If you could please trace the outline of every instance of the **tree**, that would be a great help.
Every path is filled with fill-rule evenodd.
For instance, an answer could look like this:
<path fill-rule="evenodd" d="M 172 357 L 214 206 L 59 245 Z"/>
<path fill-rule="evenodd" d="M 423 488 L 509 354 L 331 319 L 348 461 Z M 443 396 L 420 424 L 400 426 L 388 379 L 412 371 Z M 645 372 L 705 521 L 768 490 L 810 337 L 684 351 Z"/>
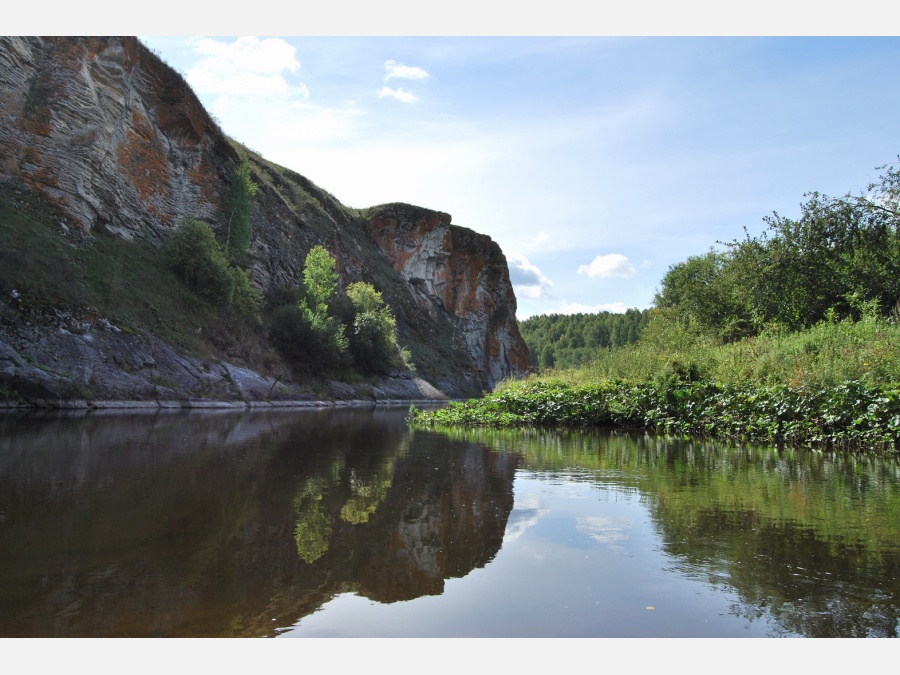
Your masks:
<path fill-rule="evenodd" d="M 396 336 L 396 323 L 390 308 L 384 303 L 383 296 L 370 283 L 358 282 L 347 286 L 347 295 L 354 309 L 353 330 L 350 336 L 350 348 L 358 367 L 371 372 L 386 373 L 393 362 L 398 361 L 399 353 Z"/>
<path fill-rule="evenodd" d="M 306 297 L 293 304 L 283 306 L 274 312 L 270 332 L 271 339 L 277 348 L 295 367 L 318 372 L 322 372 L 344 366 L 349 346 L 343 323 L 337 318 L 328 314 L 328 306 L 336 294 L 338 276 L 336 270 L 336 261 L 323 246 L 314 246 L 307 255 L 303 274 Z"/>
<path fill-rule="evenodd" d="M 306 258 L 303 276 L 307 299 L 311 308 L 315 313 L 323 315 L 327 314 L 328 306 L 336 294 L 338 277 L 336 269 L 336 261 L 324 247 L 317 245 L 310 250 Z"/>
<path fill-rule="evenodd" d="M 248 251 L 252 236 L 252 224 L 250 219 L 253 203 L 258 187 L 251 177 L 251 170 L 249 164 L 245 162 L 238 167 L 233 174 L 230 183 L 223 196 L 222 203 L 225 220 L 224 236 L 225 240 L 224 244 L 229 256 L 234 260 L 240 259 Z"/>
<path fill-rule="evenodd" d="M 555 352 L 554 347 L 550 344 L 546 344 L 540 354 L 539 365 L 541 369 L 552 368 L 555 364 Z"/>
<path fill-rule="evenodd" d="M 743 337 L 746 323 L 746 317 L 735 294 L 737 289 L 730 279 L 733 266 L 733 253 L 711 250 L 704 255 L 689 257 L 686 261 L 671 266 L 661 282 L 661 287 L 653 301 L 658 308 L 677 308 L 678 312 L 695 322 L 706 332 L 718 339 L 729 341 Z"/>
<path fill-rule="evenodd" d="M 226 304 L 242 313 L 253 313 L 262 303 L 261 295 L 252 287 L 248 273 L 230 264 L 221 244 L 217 241 L 211 226 L 192 218 L 185 218 L 176 229 L 168 245 L 168 253 L 171 264 L 178 271 L 186 285 L 199 294 L 215 302 Z"/>

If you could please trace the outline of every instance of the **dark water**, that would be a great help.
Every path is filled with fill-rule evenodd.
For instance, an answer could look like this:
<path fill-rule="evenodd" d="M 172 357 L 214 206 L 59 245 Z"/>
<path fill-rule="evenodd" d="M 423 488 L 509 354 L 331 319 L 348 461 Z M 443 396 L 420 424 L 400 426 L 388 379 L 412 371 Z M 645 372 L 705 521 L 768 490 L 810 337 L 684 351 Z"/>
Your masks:
<path fill-rule="evenodd" d="M 894 460 L 706 443 L 616 432 L 411 432 L 404 423 L 405 408 L 352 410 L 0 416 L 0 636 L 590 636 L 594 637 L 897 636 L 900 625 L 900 463 Z"/>

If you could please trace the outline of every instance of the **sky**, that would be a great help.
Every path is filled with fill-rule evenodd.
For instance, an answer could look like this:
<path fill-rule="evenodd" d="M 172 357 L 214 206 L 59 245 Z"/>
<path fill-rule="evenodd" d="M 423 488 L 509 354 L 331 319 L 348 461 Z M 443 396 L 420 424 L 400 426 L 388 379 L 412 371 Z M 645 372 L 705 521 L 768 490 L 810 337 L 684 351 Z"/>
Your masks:
<path fill-rule="evenodd" d="M 766 215 L 798 216 L 806 192 L 817 191 L 834 196 L 863 191 L 900 152 L 900 86 L 900 37 L 518 37 L 275 37 L 139 37 L 182 74 L 227 134 L 266 157 L 309 178 L 347 206 L 358 207 L 401 201 L 452 214 L 452 222 L 490 236 L 505 252 L 518 302 L 517 316 L 648 308 L 668 267 L 731 240 L 763 233 Z"/>

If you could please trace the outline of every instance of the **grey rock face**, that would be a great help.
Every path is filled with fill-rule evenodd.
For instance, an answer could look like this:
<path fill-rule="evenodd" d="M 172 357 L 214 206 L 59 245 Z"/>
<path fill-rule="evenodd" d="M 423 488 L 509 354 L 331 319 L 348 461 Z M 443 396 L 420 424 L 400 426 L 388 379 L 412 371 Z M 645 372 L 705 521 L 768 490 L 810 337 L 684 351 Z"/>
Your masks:
<path fill-rule="evenodd" d="M 77 245 L 101 231 L 127 239 L 162 244 L 182 219 L 189 216 L 220 227 L 221 196 L 242 158 L 181 77 L 134 38 L 36 38 L 0 37 L 0 185 L 37 196 L 55 212 L 62 233 Z M 499 380 L 526 372 L 529 355 L 515 323 L 515 301 L 504 255 L 488 237 L 450 225 L 449 215 L 408 206 L 378 207 L 366 215 L 348 208 L 302 176 L 249 153 L 253 179 L 259 186 L 251 216 L 254 232 L 247 260 L 253 286 L 266 294 L 298 284 L 306 255 L 312 246 L 322 244 L 336 257 L 343 284 L 363 280 L 376 283 L 396 312 L 399 333 L 406 343 L 430 344 L 435 335 L 453 335 L 442 348 L 456 354 L 453 370 L 420 368 L 415 381 L 409 374 L 391 379 L 390 390 L 465 395 L 492 388 Z M 44 333 L 33 338 L 53 349 L 67 350 L 63 358 L 77 382 L 108 382 L 106 395 L 137 399 L 167 395 L 166 387 L 135 374 L 153 371 L 141 354 L 155 359 L 157 370 L 177 361 L 158 340 L 138 349 L 131 336 L 119 336 L 95 323 L 86 333 L 76 326 L 66 329 L 71 335 Z M 181 368 L 192 383 L 187 390 L 226 400 L 279 395 L 279 387 L 248 370 L 204 370 L 189 360 Z M 46 373 L 23 364 L 15 376 L 46 385 Z M 234 382 L 223 390 L 222 377 Z"/>

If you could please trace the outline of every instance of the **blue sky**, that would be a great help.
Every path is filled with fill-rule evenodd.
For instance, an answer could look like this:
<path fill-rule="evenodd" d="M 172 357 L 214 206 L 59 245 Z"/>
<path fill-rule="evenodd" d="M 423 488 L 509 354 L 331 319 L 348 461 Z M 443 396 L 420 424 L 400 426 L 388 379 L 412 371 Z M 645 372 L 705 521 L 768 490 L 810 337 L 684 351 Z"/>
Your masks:
<path fill-rule="evenodd" d="M 142 40 L 181 72 L 230 136 L 305 176 L 351 207 L 401 201 L 451 213 L 454 223 L 487 234 L 500 244 L 508 259 L 521 318 L 541 313 L 647 308 L 668 266 L 749 232 L 758 235 L 771 211 L 795 217 L 805 192 L 815 190 L 834 195 L 861 191 L 878 176 L 877 166 L 896 161 L 900 150 L 900 86 L 900 38 L 776 37 L 500 37 L 365 37 L 167 38 L 142 36 Z"/>

